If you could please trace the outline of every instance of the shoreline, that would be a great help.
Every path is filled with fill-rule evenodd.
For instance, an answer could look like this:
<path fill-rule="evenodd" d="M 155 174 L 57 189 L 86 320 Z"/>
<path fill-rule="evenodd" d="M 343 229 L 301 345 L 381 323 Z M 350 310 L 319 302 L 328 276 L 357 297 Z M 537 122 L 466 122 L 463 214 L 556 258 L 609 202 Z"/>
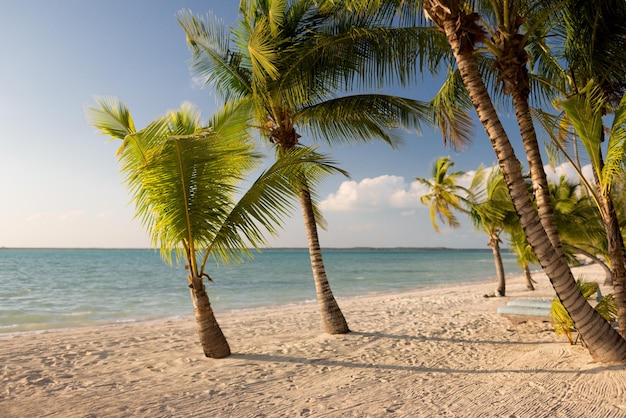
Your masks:
<path fill-rule="evenodd" d="M 180 314 L 149 317 L 150 318 L 130 318 L 114 320 L 88 321 L 72 326 L 65 326 L 61 323 L 50 323 L 48 327 L 38 329 L 10 331 L 4 331 L 7 327 L 0 328 L 0 341 L 3 337 L 25 334 L 35 334 L 61 331 L 68 331 L 92 328 L 158 321 L 163 321 L 174 320 L 178 318 L 193 320 L 193 313 L 189 314 Z M 491 283 L 496 281 L 495 277 L 491 278 L 454 283 L 442 283 L 438 284 L 430 283 L 422 284 L 410 289 L 400 289 L 388 291 L 373 291 L 366 293 L 356 295 L 342 296 L 335 296 L 338 302 L 349 301 L 353 299 L 370 298 L 374 298 L 392 295 L 400 295 L 408 293 L 419 292 L 427 290 L 433 290 L 450 287 L 468 286 Z M 238 313 L 255 312 L 261 312 L 271 310 L 279 310 L 285 308 L 303 306 L 318 303 L 314 298 L 300 301 L 281 303 L 277 303 L 272 305 L 256 306 L 241 308 L 226 308 L 215 311 L 218 322 L 220 322 L 219 318 L 223 315 L 237 315 Z M 515 273 L 508 273 L 506 279 L 513 279 L 520 275 Z M 24 324 L 20 326 L 26 327 L 40 324 Z M 191 300 L 189 300 L 189 309 L 191 309 Z"/>
<path fill-rule="evenodd" d="M 626 409 L 621 396 L 626 378 L 626 367 L 593 363 L 585 347 L 569 345 L 565 337 L 555 335 L 549 323 L 514 324 L 497 314 L 497 308 L 516 298 L 549 298 L 555 293 L 543 273 L 535 273 L 537 291 L 526 292 L 522 276 L 507 278 L 507 297 L 483 298 L 496 286 L 493 281 L 424 289 L 391 294 L 338 299 L 352 332 L 341 336 L 321 333 L 316 303 L 215 314 L 232 348 L 232 356 L 222 360 L 205 359 L 197 339 L 194 317 L 185 317 L 7 336 L 0 336 L 0 409 L 6 417 L 36 416 L 69 417 L 188 416 L 239 417 L 309 416 L 340 417 L 496 417 L 505 416 L 528 417 L 623 417 Z M 591 265 L 574 269 L 575 275 L 584 274 L 588 280 L 604 281 L 601 267 Z"/>

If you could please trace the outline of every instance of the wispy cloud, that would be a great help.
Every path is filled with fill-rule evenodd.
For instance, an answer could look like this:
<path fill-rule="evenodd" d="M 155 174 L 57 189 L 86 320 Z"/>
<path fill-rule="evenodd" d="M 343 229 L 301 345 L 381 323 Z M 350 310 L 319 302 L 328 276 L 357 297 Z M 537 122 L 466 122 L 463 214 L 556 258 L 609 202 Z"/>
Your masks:
<path fill-rule="evenodd" d="M 81 209 L 71 210 L 64 212 L 39 212 L 29 215 L 24 220 L 29 223 L 42 222 L 68 222 L 77 219 L 81 217 L 85 214 L 85 211 Z"/>
<path fill-rule="evenodd" d="M 61 222 L 65 222 L 73 220 L 79 218 L 84 214 L 84 210 L 80 209 L 81 210 L 73 210 L 62 213 L 57 216 L 57 220 Z"/>

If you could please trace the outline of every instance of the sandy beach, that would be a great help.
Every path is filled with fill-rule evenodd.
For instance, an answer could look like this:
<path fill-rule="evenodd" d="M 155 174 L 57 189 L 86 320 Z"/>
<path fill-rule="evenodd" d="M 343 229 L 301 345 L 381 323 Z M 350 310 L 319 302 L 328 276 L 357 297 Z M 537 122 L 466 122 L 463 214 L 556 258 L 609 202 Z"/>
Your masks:
<path fill-rule="evenodd" d="M 565 337 L 555 335 L 548 323 L 532 322 L 515 325 L 497 313 L 497 308 L 516 298 L 550 298 L 554 293 L 544 274 L 537 274 L 536 292 L 526 292 L 522 277 L 508 279 L 506 298 L 483 298 L 484 294 L 493 292 L 495 282 L 416 291 L 407 293 L 338 300 L 353 332 L 336 336 L 321 334 L 316 304 L 240 312 L 217 312 L 218 319 L 234 353 L 227 359 L 215 360 L 204 358 L 198 342 L 193 318 L 126 324 L 37 333 L 0 336 L 0 417 L 437 417 L 626 417 L 626 370 L 625 366 L 594 363 L 584 347 L 570 345 Z M 575 269 L 575 274 L 603 282 L 603 271 L 595 265 Z"/>

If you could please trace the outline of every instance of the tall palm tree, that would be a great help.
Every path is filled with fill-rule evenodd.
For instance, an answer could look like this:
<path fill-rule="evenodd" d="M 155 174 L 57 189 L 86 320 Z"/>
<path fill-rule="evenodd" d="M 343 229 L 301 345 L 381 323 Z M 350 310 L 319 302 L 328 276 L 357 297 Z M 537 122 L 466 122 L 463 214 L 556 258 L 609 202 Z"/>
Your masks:
<path fill-rule="evenodd" d="M 551 61 L 555 70 L 551 78 L 542 80 L 543 84 L 558 92 L 560 96 L 565 98 L 579 94 L 592 80 L 598 87 L 604 102 L 599 110 L 603 116 L 617 104 L 626 90 L 626 4 L 621 0 L 592 1 L 569 0 L 563 4 L 557 40 L 561 40 L 559 55 Z M 611 194 L 606 192 L 604 185 L 608 180 L 597 176 L 602 172 L 603 159 L 601 145 L 604 140 L 603 131 L 597 130 L 597 137 L 591 142 L 582 142 L 587 152 L 595 156 L 591 160 L 594 170 L 595 185 L 588 183 L 581 174 L 581 179 L 594 195 L 603 218 L 608 247 L 608 257 L 611 263 L 616 305 L 621 313 L 618 319 L 621 334 L 626 336 L 626 274 L 624 240 L 619 227 L 619 222 Z M 568 136 L 555 136 L 555 144 L 561 152 L 566 152 L 566 144 L 560 144 L 564 139 L 568 141 Z M 576 168 L 579 161 L 575 156 L 565 155 Z M 542 115 L 544 124 L 549 125 L 549 119 Z M 579 150 L 574 146 L 574 154 Z M 589 146 L 596 148 L 590 151 Z M 599 190 L 593 190 L 596 185 Z"/>
<path fill-rule="evenodd" d="M 263 229 L 274 234 L 280 221 L 291 209 L 290 199 L 295 198 L 290 179 L 304 169 L 310 171 L 307 177 L 311 183 L 317 181 L 322 173 L 331 169 L 319 155 L 305 148 L 299 148 L 264 171 L 248 190 L 238 188 L 245 175 L 261 163 L 261 155 L 256 152 L 245 127 L 246 117 L 241 108 L 227 106 L 213 117 L 208 126 L 202 124 L 199 111 L 189 104 L 183 104 L 181 108 L 155 120 L 142 130 L 136 131 L 128 108 L 115 98 L 96 99 L 98 106 L 86 109 L 91 123 L 102 133 L 122 142 L 117 153 L 121 168 L 134 201 L 137 215 L 152 238 L 153 245 L 159 248 L 163 259 L 171 263 L 174 256 L 187 265 L 189 286 L 200 340 L 205 356 L 213 358 L 221 358 L 230 355 L 230 347 L 217 322 L 204 285 L 204 279 L 212 280 L 205 268 L 210 256 L 218 263 L 239 261 L 250 254 L 249 245 L 257 248 L 264 243 Z M 239 201 L 234 197 L 242 192 Z"/>
<path fill-rule="evenodd" d="M 586 343 L 590 353 L 595 359 L 603 361 L 626 361 L 626 342 L 586 301 L 578 289 L 572 273 L 562 252 L 552 241 L 553 235 L 541 221 L 540 213 L 536 210 L 526 187 L 520 163 L 516 156 L 508 136 L 499 118 L 484 82 L 475 54 L 477 46 L 487 41 L 486 31 L 479 23 L 481 16 L 470 8 L 468 4 L 459 0 L 425 0 L 423 4 L 425 13 L 445 34 L 451 47 L 459 72 L 480 121 L 491 142 L 507 185 L 514 206 L 528 240 L 562 303 L 569 313 Z"/>
<path fill-rule="evenodd" d="M 296 146 L 304 133 L 310 139 L 331 145 L 345 143 L 366 142 L 381 139 L 393 146 L 400 142 L 394 127 L 418 128 L 422 122 L 438 123 L 433 107 L 427 103 L 384 94 L 348 94 L 348 87 L 356 85 L 361 92 L 405 74 L 395 68 L 414 70 L 412 64 L 398 58 L 419 46 L 422 41 L 419 37 L 402 38 L 402 33 L 387 33 L 382 30 L 372 31 L 373 20 L 367 14 L 348 14 L 329 2 L 322 6 L 312 0 L 289 1 L 279 0 L 241 0 L 240 5 L 240 19 L 231 31 L 210 13 L 207 17 L 194 16 L 190 11 L 180 11 L 178 18 L 193 53 L 192 71 L 215 90 L 223 101 L 244 101 L 250 103 L 249 124 L 257 128 L 261 137 L 278 149 L 278 157 Z M 314 281 L 324 330 L 331 334 L 349 332 L 348 325 L 332 293 L 325 271 L 317 230 L 321 219 L 315 203 L 314 189 L 300 187 L 299 194 L 305 222 Z M 462 112 L 447 112 L 453 123 L 448 123 L 450 139 L 460 142 L 468 139 L 469 121 Z M 391 50 L 379 40 L 405 39 L 395 45 L 403 51 Z M 390 60 L 377 60 L 373 57 L 385 56 Z M 386 62 L 395 59 L 391 65 Z"/>
<path fill-rule="evenodd" d="M 626 161 L 626 93 L 614 115 L 613 123 L 606 142 L 606 163 L 602 156 L 602 144 L 605 138 L 603 132 L 602 113 L 606 106 L 600 87 L 591 81 L 581 92 L 559 102 L 590 157 L 598 190 L 592 189 L 592 194 L 597 204 L 604 223 L 607 237 L 609 257 L 613 274 L 614 293 L 618 314 L 618 322 L 621 334 L 626 336 L 626 267 L 624 263 L 624 256 L 623 241 L 618 218 L 610 194 L 613 178 L 623 175 Z"/>

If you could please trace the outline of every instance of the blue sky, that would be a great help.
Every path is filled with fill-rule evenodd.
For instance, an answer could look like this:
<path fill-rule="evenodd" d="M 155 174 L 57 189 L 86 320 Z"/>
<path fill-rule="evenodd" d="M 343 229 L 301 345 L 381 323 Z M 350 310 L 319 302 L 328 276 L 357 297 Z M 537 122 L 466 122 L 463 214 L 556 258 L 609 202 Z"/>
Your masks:
<path fill-rule="evenodd" d="M 2 195 L 0 209 L 0 247 L 149 247 L 149 241 L 138 221 L 133 220 L 134 210 L 122 181 L 114 154 L 118 144 L 109 143 L 86 122 L 83 108 L 94 103 L 93 96 L 116 95 L 129 106 L 138 128 L 184 101 L 192 101 L 207 117 L 217 108 L 213 93 L 194 84 L 188 68 L 189 54 L 183 33 L 173 15 L 182 7 L 203 14 L 211 10 L 227 22 L 234 22 L 238 1 L 132 0 L 4 0 L 0 19 L 0 49 L 3 59 L 0 68 L 0 103 L 1 133 L 0 172 Z M 320 232 L 321 247 L 373 246 L 378 247 L 409 246 L 413 247 L 442 246 L 457 248 L 486 248 L 486 236 L 475 233 L 467 221 L 462 228 L 434 233 L 428 217 L 428 208 L 420 204 L 419 196 L 424 192 L 413 183 L 414 177 L 429 177 L 430 164 L 439 156 L 450 155 L 459 170 L 472 171 L 481 163 L 490 166 L 496 159 L 484 132 L 477 126 L 473 143 L 468 149 L 458 153 L 444 147 L 438 132 L 428 131 L 421 136 L 407 134 L 404 146 L 395 151 L 380 143 L 333 149 L 332 154 L 352 178 L 331 177 L 319 189 L 329 230 Z M 298 210 L 278 237 L 269 240 L 272 247 L 306 247 L 306 239 L 301 216 Z M 430 81 L 412 89 L 395 93 L 428 100 L 435 84 Z M 516 129 L 508 129 L 517 143 Z"/>

